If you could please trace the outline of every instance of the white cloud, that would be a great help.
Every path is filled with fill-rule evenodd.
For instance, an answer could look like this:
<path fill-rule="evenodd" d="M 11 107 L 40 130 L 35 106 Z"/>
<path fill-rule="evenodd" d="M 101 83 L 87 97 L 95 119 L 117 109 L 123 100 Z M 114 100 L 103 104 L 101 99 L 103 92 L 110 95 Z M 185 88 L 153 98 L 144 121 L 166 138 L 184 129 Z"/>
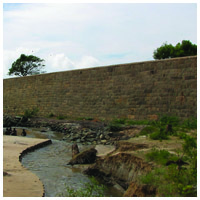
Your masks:
<path fill-rule="evenodd" d="M 84 56 L 79 60 L 74 61 L 65 55 L 66 54 L 61 53 L 59 54 L 51 54 L 45 59 L 46 63 L 46 66 L 48 66 L 48 72 L 62 71 L 66 71 L 69 70 L 85 68 L 98 66 L 100 63 L 97 59 L 91 56 Z"/>
<path fill-rule="evenodd" d="M 30 52 L 34 50 L 34 54 L 39 57 L 46 60 L 46 72 L 66 70 L 102 65 L 142 61 L 151 59 L 154 50 L 166 41 L 170 43 L 175 44 L 184 39 L 190 40 L 195 44 L 197 40 L 197 21 L 195 4 L 100 4 L 75 4 L 23 4 L 18 8 L 4 10 L 4 25 L 3 29 L 4 37 L 4 72 L 8 69 L 11 63 L 19 57 L 19 49 L 21 48 L 20 53 Z M 52 57 L 48 57 L 51 53 Z"/>
<path fill-rule="evenodd" d="M 100 65 L 100 62 L 95 58 L 91 56 L 83 56 L 80 61 L 79 60 L 76 64 L 76 68 L 78 69 L 83 68 L 94 67 Z"/>
<path fill-rule="evenodd" d="M 74 69 L 74 65 L 73 61 L 72 61 L 66 56 L 62 53 L 60 54 L 51 54 L 45 59 L 46 63 L 45 61 L 46 66 L 48 66 L 48 70 L 49 72 L 62 71 L 73 69 Z"/>

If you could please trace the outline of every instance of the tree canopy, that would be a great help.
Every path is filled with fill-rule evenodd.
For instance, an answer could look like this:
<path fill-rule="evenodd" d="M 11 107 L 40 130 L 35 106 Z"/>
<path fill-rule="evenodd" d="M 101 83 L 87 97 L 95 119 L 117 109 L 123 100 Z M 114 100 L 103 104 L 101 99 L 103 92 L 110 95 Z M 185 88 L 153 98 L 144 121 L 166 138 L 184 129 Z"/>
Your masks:
<path fill-rule="evenodd" d="M 28 55 L 22 54 L 21 55 L 16 61 L 12 63 L 12 67 L 9 70 L 8 75 L 12 75 L 13 74 L 19 76 L 36 75 L 36 74 L 45 73 L 45 71 L 41 71 L 42 69 L 45 65 L 43 64 L 44 60 L 32 55 Z"/>
<path fill-rule="evenodd" d="M 189 40 L 184 40 L 180 43 L 177 43 L 176 46 L 174 46 L 171 44 L 164 43 L 163 45 L 155 50 L 153 54 L 153 58 L 156 59 L 174 58 L 177 57 L 192 56 L 197 55 L 197 46 L 196 44 L 192 44 Z"/>

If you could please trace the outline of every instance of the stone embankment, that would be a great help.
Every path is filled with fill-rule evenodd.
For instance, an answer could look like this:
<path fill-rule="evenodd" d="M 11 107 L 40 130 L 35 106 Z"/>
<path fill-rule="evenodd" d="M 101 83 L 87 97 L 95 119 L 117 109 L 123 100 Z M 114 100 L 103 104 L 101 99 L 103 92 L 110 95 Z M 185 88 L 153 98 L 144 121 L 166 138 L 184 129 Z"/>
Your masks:
<path fill-rule="evenodd" d="M 38 148 L 42 147 L 46 145 L 51 144 L 51 140 L 43 139 L 33 139 L 23 137 L 11 136 L 5 136 L 4 134 L 3 139 L 3 196 L 6 197 L 40 197 L 44 196 L 44 188 L 42 183 L 36 175 L 32 173 L 27 169 L 23 167 L 19 160 L 21 160 L 23 155 Z"/>
<path fill-rule="evenodd" d="M 122 139 L 126 139 L 129 137 L 128 134 L 124 135 L 123 133 L 110 131 L 108 126 L 106 123 L 98 121 L 88 121 L 84 120 L 80 121 L 64 120 L 51 119 L 43 118 L 34 118 L 26 119 L 23 117 L 18 117 L 4 116 L 4 127 L 16 126 L 25 127 L 34 127 L 41 128 L 41 131 L 44 132 L 49 130 L 58 132 L 63 133 L 63 137 L 62 140 L 72 143 L 75 142 L 75 143 L 79 143 L 87 145 L 96 145 L 101 144 L 108 145 L 112 145 L 116 144 L 118 140 Z M 138 130 L 140 130 L 144 127 L 142 126 L 138 127 L 134 127 Z"/>

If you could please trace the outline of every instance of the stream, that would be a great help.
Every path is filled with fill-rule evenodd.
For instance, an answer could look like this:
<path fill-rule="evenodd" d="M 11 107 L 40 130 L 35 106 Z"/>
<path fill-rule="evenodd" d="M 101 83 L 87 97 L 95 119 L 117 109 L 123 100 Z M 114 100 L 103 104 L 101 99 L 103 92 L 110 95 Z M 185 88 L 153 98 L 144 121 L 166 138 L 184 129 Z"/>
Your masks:
<path fill-rule="evenodd" d="M 25 128 L 27 135 L 26 137 L 35 138 L 50 139 L 52 140 L 52 144 L 42 148 L 36 150 L 25 155 L 22 159 L 22 165 L 24 166 L 39 177 L 43 184 L 45 189 L 45 197 L 68 196 L 66 188 L 67 186 L 76 190 L 82 188 L 86 183 L 90 183 L 91 181 L 89 177 L 81 172 L 85 165 L 74 165 L 73 167 L 67 164 L 72 157 L 71 144 L 61 140 L 64 134 L 55 132 L 48 130 L 45 132 L 41 132 L 41 130 L 34 128 Z M 104 190 L 104 195 L 108 197 L 119 197 L 123 194 L 114 187 L 106 187 L 105 192 Z M 78 144 L 80 152 L 93 146 Z M 17 127 L 16 129 L 19 136 L 22 131 L 22 127 Z"/>

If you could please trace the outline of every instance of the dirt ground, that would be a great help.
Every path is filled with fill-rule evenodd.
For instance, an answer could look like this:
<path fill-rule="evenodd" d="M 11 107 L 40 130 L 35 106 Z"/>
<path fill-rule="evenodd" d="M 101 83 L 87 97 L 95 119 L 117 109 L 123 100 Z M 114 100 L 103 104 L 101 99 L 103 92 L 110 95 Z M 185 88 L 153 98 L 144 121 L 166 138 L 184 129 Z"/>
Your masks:
<path fill-rule="evenodd" d="M 3 196 L 6 197 L 42 197 L 44 194 L 44 190 L 42 182 L 41 182 L 37 176 L 28 170 L 24 167 L 22 165 L 19 160 L 20 153 L 26 149 L 37 144 L 42 143 L 47 141 L 46 139 L 42 139 L 28 138 L 17 136 L 5 136 L 4 134 L 3 139 Z"/>

